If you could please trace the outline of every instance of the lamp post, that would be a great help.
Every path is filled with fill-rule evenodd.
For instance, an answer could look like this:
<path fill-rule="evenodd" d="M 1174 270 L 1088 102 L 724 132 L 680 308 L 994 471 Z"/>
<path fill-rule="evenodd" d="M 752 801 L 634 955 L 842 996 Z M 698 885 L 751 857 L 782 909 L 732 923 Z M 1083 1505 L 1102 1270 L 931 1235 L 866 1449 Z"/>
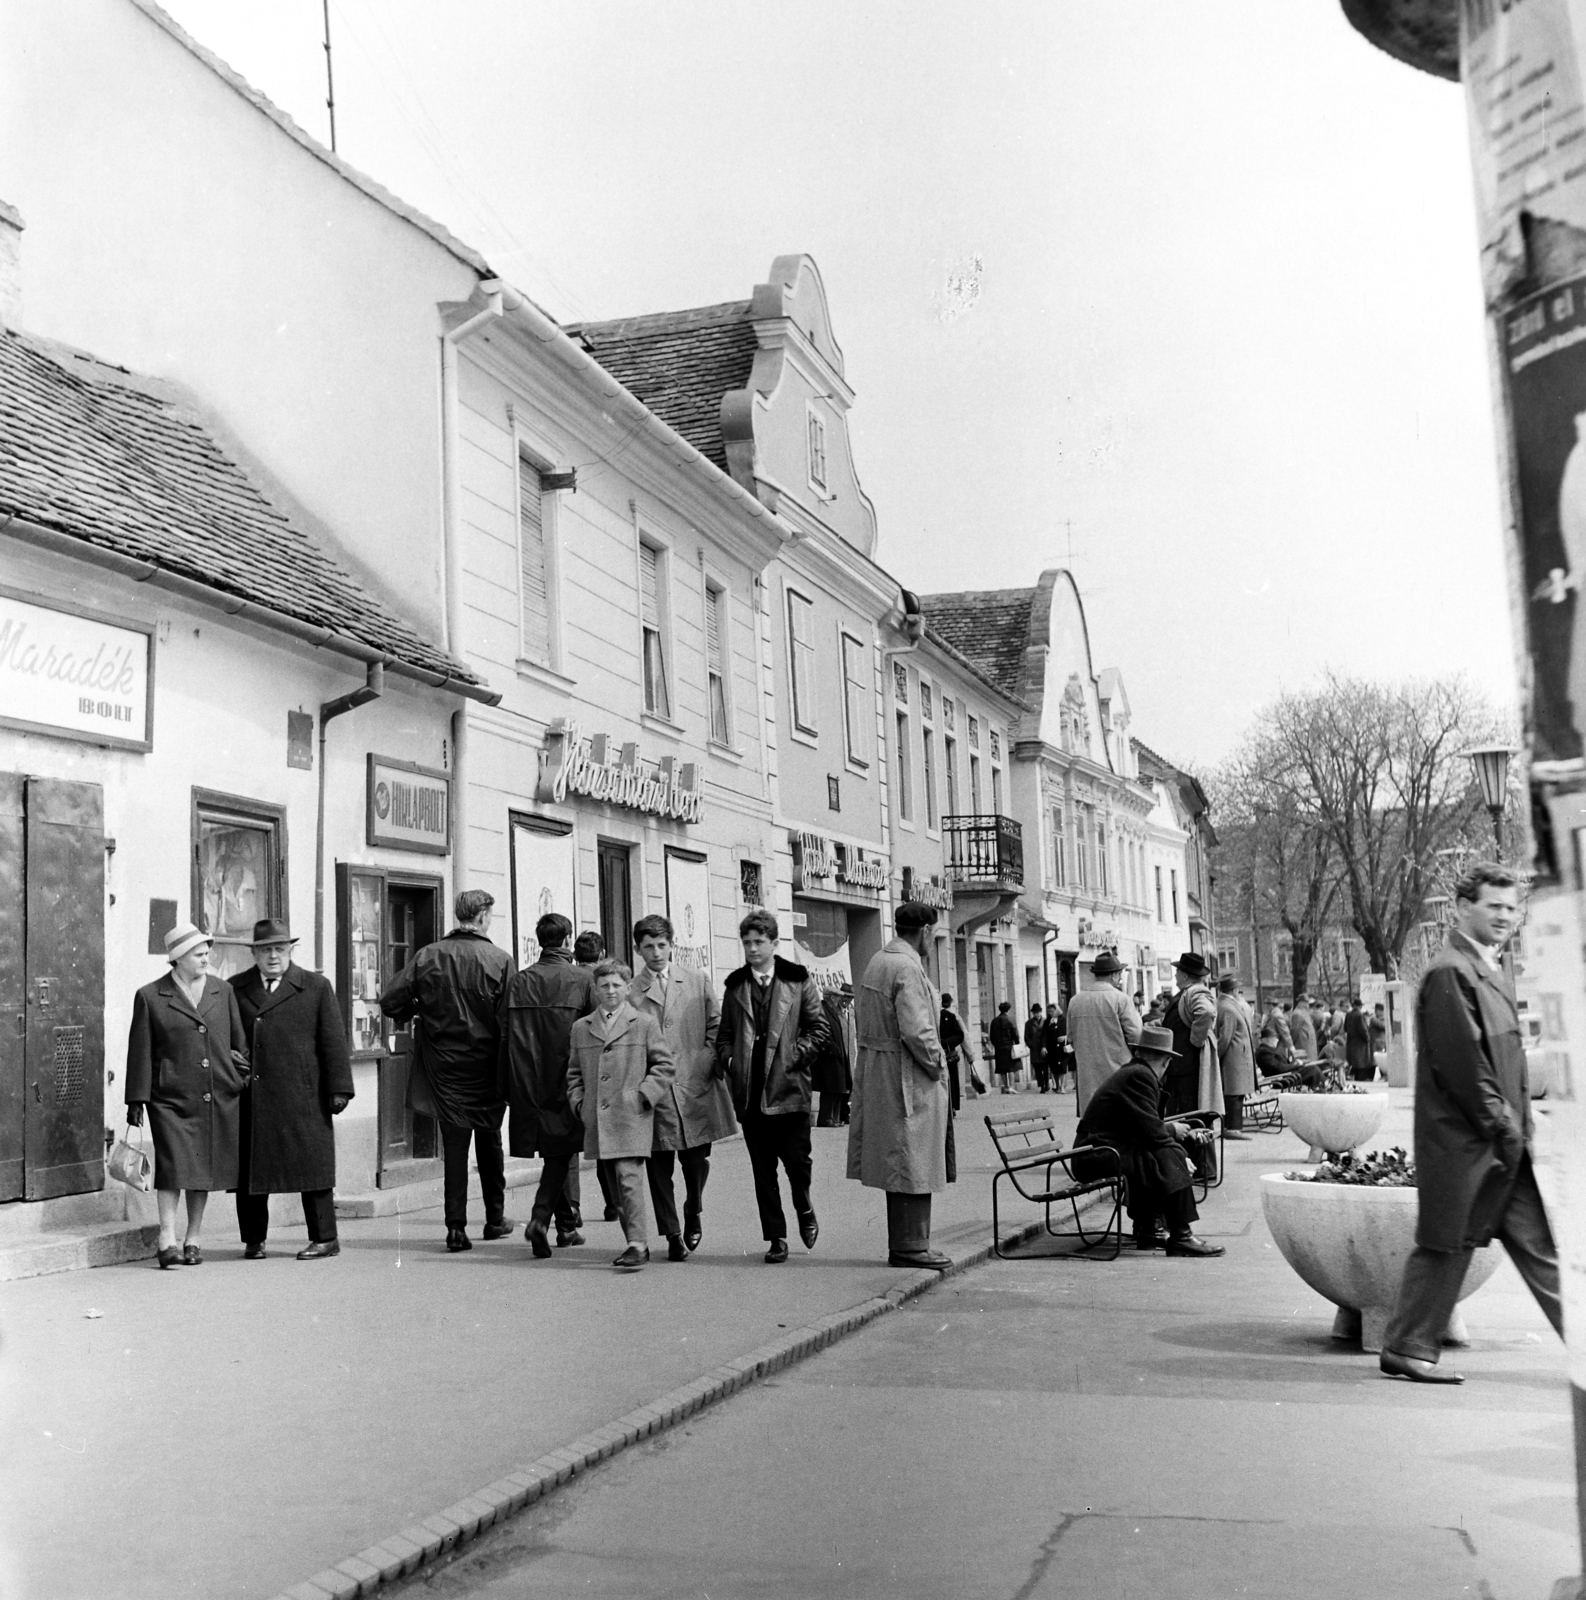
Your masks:
<path fill-rule="evenodd" d="M 1503 850 L 1503 814 L 1506 802 L 1508 769 L 1513 752 L 1510 747 L 1499 743 L 1472 748 L 1464 753 L 1472 762 L 1484 801 L 1492 820 L 1496 853 L 1501 860 Z"/>

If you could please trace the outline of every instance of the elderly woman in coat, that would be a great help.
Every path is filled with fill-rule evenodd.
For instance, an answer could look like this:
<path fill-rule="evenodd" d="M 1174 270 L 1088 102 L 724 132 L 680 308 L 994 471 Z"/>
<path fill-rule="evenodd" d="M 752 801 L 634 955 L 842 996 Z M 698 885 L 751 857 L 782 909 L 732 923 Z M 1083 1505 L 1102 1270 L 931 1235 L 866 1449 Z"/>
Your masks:
<path fill-rule="evenodd" d="M 946 1061 L 937 1030 L 938 997 L 922 961 L 935 913 L 929 908 L 905 901 L 894 915 L 895 937 L 867 964 L 857 999 L 858 1058 L 854 1073 L 847 1174 L 866 1186 L 886 1190 L 890 1266 L 946 1268 L 952 1261 L 930 1245 L 931 1194 L 945 1189 L 948 1180 L 946 1154 L 950 1114 Z"/>
<path fill-rule="evenodd" d="M 159 1219 L 159 1267 L 202 1264 L 200 1237 L 209 1191 L 236 1188 L 239 1168 L 240 1098 L 249 1072 L 246 1040 L 233 988 L 208 972 L 210 937 L 189 923 L 172 929 L 164 939 L 171 973 L 137 991 L 129 1039 L 125 1093 L 129 1125 L 142 1126 L 146 1106 L 155 1146 L 154 1173 Z M 182 1242 L 177 1241 L 177 1224 L 183 1190 L 186 1196 L 186 1225 Z"/>
<path fill-rule="evenodd" d="M 593 968 L 598 1009 L 573 1023 L 567 1079 L 568 1104 L 585 1125 L 585 1154 L 593 1154 L 612 1184 L 627 1247 L 611 1264 L 623 1270 L 638 1270 L 648 1262 L 645 1192 L 646 1164 L 653 1148 L 655 1107 L 669 1095 L 674 1074 L 673 1057 L 655 1017 L 636 1009 L 628 998 L 631 970 L 622 962 L 606 958 Z"/>

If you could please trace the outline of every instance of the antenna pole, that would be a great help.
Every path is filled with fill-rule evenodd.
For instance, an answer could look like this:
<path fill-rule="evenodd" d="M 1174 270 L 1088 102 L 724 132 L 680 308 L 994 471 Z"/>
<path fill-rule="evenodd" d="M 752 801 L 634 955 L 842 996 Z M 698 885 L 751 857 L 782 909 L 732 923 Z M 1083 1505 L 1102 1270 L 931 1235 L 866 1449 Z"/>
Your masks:
<path fill-rule="evenodd" d="M 329 117 L 330 146 L 332 153 L 336 152 L 337 147 L 331 38 L 330 31 L 329 0 L 323 0 L 324 36 L 324 49 L 326 57 L 327 85 L 327 106 Z"/>

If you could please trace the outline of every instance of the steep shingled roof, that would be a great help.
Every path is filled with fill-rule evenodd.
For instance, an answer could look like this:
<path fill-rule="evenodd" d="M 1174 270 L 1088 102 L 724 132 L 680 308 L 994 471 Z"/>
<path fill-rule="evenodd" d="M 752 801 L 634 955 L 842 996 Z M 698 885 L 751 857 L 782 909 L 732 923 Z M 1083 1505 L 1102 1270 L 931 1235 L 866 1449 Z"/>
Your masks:
<path fill-rule="evenodd" d="M 647 407 L 724 472 L 728 469 L 720 422 L 721 399 L 729 391 L 747 388 L 757 346 L 748 300 L 678 311 L 569 325 L 565 329 L 604 368 Z"/>
<path fill-rule="evenodd" d="M 380 602 L 277 507 L 222 448 L 176 389 L 30 335 L 0 328 L 0 516 L 15 517 L 123 557 L 133 559 L 352 639 L 410 667 L 478 687 L 483 681 Z"/>
<path fill-rule="evenodd" d="M 1008 590 L 956 592 L 920 596 L 928 629 L 939 636 L 1003 693 L 1016 700 L 1020 698 L 1023 662 L 1029 639 L 1031 605 L 1038 591 L 1034 587 Z"/>

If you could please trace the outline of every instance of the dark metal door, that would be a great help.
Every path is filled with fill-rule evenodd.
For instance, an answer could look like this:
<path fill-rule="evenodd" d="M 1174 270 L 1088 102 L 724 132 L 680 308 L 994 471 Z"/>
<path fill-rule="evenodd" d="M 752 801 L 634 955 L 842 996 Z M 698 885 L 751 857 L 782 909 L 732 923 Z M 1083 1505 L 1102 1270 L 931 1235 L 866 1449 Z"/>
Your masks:
<path fill-rule="evenodd" d="M 26 1012 L 24 841 L 24 779 L 20 774 L 0 773 L 0 1201 L 20 1199 L 24 1193 L 24 1099 L 27 1031 Z"/>
<path fill-rule="evenodd" d="M 98 785 L 28 777 L 25 796 L 26 958 L 26 1051 L 23 1139 L 27 1200 L 98 1190 L 104 1187 L 104 851 L 102 793 Z"/>
<path fill-rule="evenodd" d="M 627 846 L 600 841 L 598 845 L 598 859 L 601 932 L 608 955 L 631 965 L 633 958 L 631 942 L 632 912 L 630 873 L 630 851 Z"/>

